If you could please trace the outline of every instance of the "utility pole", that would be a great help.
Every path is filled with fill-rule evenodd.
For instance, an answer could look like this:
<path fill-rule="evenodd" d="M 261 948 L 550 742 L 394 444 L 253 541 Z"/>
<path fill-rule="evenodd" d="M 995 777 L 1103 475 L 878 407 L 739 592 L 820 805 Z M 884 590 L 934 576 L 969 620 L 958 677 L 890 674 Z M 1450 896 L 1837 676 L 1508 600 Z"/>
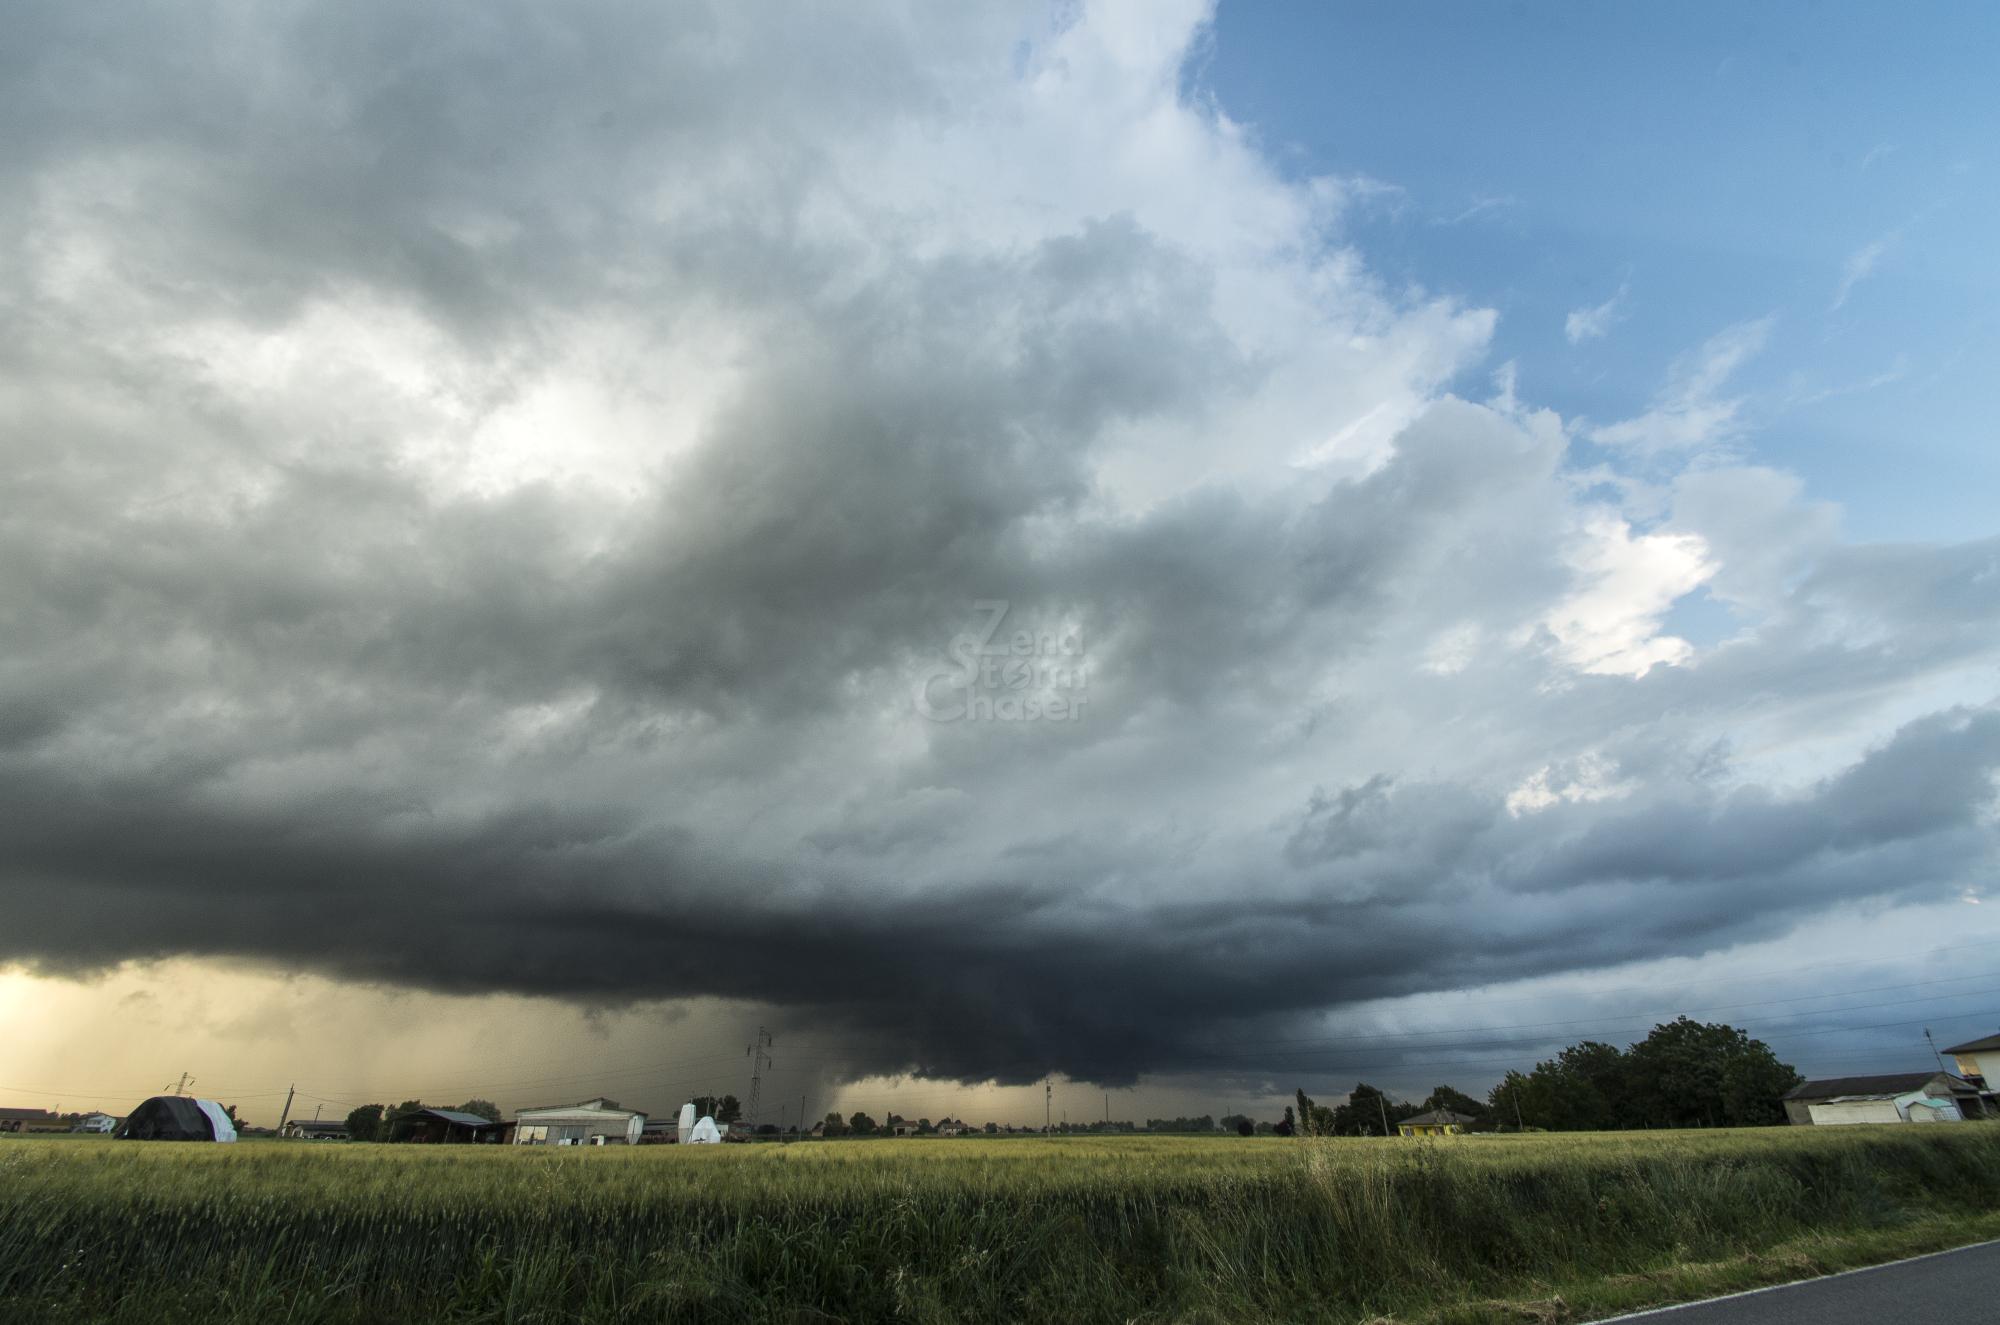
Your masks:
<path fill-rule="evenodd" d="M 284 1129 L 294 1097 L 295 1089 L 295 1084 L 288 1086 L 287 1099 L 281 1113 L 281 1117 L 278 1134 L 282 1138 Z"/>
<path fill-rule="evenodd" d="M 1045 1135 L 1052 1134 L 1052 1081 L 1045 1077 Z"/>
<path fill-rule="evenodd" d="M 1386 1114 L 1386 1096 L 1378 1093 L 1378 1109 L 1380 1113 L 1384 1137 L 1391 1135 Z"/>
<path fill-rule="evenodd" d="M 762 1069 L 771 1065 L 771 1058 L 767 1051 L 774 1043 L 774 1039 L 765 1027 L 760 1025 L 755 1040 L 746 1049 L 746 1054 L 753 1057 L 753 1070 L 748 1104 L 744 1118 L 745 1126 L 754 1127 L 757 1119 L 761 1086 Z"/>
<path fill-rule="evenodd" d="M 180 1076 L 179 1082 L 171 1087 L 173 1093 L 177 1096 L 183 1095 L 187 1087 L 194 1083 L 194 1078 L 184 1071 Z"/>
<path fill-rule="evenodd" d="M 1946 1071 L 1941 1055 L 1936 1046 L 1930 1028 L 1926 1027 L 1923 1032 L 1927 1041 L 1932 1050 L 1940 1071 Z"/>
<path fill-rule="evenodd" d="M 801 1134 L 805 1133 L 808 1129 L 808 1125 L 805 1120 L 807 1116 L 806 1111 L 806 1104 L 807 1096 L 802 1091 L 801 1100 L 800 1122 L 799 1127 Z"/>

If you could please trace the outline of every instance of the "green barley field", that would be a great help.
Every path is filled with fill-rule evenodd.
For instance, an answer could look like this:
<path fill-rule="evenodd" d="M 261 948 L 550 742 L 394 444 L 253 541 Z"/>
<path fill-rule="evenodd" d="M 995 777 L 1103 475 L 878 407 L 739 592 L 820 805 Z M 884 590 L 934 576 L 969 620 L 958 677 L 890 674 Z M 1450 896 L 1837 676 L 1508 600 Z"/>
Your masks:
<path fill-rule="evenodd" d="M 0 1142 L 0 1320 L 128 1322 L 1157 1321 L 1499 1322 L 1572 1320 L 2000 1235 L 2000 1124 L 1946 1126 L 1325 1141 L 1185 1137 L 970 1139 L 547 1150 L 250 1142 L 227 1147 L 21 1137 Z"/>

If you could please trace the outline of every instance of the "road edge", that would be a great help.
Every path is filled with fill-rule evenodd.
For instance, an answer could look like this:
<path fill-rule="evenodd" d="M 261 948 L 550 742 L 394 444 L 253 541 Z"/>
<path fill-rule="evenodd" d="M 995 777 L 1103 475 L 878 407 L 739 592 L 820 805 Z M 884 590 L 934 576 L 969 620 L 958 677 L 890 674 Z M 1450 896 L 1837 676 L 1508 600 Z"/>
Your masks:
<path fill-rule="evenodd" d="M 1613 1325 L 1662 1317 L 1677 1312 L 1721 1302 L 1783 1291 L 1803 1285 L 1863 1274 L 1988 1247 L 2000 1246 L 2000 1238 L 1988 1238 L 1981 1241 L 1864 1266 L 1719 1295 L 1655 1307 L 1615 1316 L 1596 1318 L 1589 1325 Z"/>

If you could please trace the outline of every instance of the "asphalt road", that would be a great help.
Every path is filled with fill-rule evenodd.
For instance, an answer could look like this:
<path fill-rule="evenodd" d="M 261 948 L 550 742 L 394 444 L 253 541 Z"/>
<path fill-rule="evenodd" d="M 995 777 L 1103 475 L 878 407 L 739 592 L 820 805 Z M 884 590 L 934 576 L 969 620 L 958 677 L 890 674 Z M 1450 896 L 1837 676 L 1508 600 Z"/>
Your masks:
<path fill-rule="evenodd" d="M 1989 1243 L 1708 1301 L 1629 1314 L 1598 1323 L 1643 1322 L 1647 1325 L 1876 1325 L 1899 1320 L 1990 1320 L 2000 1316 L 2000 1242 Z"/>

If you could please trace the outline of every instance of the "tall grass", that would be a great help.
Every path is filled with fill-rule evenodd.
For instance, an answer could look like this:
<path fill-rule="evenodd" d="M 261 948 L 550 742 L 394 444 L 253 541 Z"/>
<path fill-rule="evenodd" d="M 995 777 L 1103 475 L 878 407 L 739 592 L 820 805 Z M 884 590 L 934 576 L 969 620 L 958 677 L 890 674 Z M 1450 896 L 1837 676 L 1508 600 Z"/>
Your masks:
<path fill-rule="evenodd" d="M 1812 1232 L 1883 1227 L 1916 1212 L 1986 1212 L 2000 1205 L 2000 1127 L 1963 1126 L 1400 1141 L 1158 1138 L 831 1143 L 791 1146 L 561 1150 L 310 1145 L 0 1144 L 0 1319 L 307 1322 L 536 1322 L 917 1320 L 1361 1320 L 1533 1290 L 1536 1285 L 1743 1254 Z"/>

